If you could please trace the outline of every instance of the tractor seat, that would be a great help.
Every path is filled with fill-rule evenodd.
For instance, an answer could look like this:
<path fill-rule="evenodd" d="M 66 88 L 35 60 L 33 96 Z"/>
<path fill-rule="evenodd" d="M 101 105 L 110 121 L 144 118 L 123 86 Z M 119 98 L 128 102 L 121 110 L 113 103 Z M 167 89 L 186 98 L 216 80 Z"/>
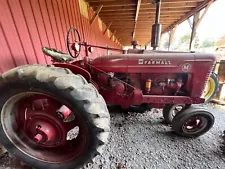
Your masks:
<path fill-rule="evenodd" d="M 53 61 L 53 62 L 57 62 L 66 63 L 74 60 L 74 58 L 73 58 L 68 54 L 64 53 L 53 48 L 43 47 L 42 50 L 44 54 L 51 57 Z"/>

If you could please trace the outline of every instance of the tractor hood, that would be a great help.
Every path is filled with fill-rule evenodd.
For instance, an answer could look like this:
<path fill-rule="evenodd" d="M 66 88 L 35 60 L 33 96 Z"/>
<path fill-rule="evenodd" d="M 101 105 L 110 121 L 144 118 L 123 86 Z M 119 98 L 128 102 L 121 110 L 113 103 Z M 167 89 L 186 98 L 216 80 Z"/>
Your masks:
<path fill-rule="evenodd" d="M 164 69 L 175 68 L 174 70 L 178 71 L 177 70 L 176 68 L 181 67 L 181 70 L 183 65 L 189 65 L 192 67 L 196 66 L 196 64 L 208 63 L 210 65 L 214 64 L 216 60 L 216 58 L 214 54 L 199 53 L 188 53 L 180 52 L 182 53 L 176 52 L 163 53 L 151 52 L 153 53 L 143 54 L 122 54 L 103 56 L 99 57 L 95 59 L 91 62 L 92 66 L 106 72 L 113 72 L 134 73 L 149 73 L 150 69 L 152 70 L 156 70 L 157 72 L 160 70 Z"/>

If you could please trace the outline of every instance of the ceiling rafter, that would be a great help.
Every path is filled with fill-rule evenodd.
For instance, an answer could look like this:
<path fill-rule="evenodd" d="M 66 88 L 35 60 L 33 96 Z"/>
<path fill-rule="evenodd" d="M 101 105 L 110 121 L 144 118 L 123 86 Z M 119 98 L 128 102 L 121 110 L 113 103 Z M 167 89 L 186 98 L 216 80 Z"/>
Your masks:
<path fill-rule="evenodd" d="M 99 5 L 103 5 L 101 11 L 98 15 L 103 21 L 106 25 L 106 28 L 111 24 L 110 29 L 111 32 L 117 31 L 116 32 L 117 43 L 121 38 L 121 44 L 126 45 L 130 45 L 130 40 L 134 39 L 140 42 L 147 42 L 151 36 L 151 27 L 155 21 L 154 16 L 155 18 L 155 4 L 151 3 L 155 0 L 141 0 L 139 9 L 137 14 L 137 9 L 139 0 L 86 0 L 89 4 L 90 7 L 96 11 Z M 162 0 L 160 22 L 162 26 L 163 33 L 168 30 L 179 24 L 183 21 L 189 17 L 194 14 L 194 12 L 198 11 L 206 7 L 211 0 Z M 108 30 L 104 29 L 103 34 Z"/>
<path fill-rule="evenodd" d="M 99 6 L 99 4 L 101 4 L 105 6 L 122 6 L 120 5 L 127 6 L 136 5 L 135 1 L 131 0 L 120 0 L 118 4 L 118 1 L 97 1 L 93 2 L 92 0 L 92 2 L 87 0 L 88 3 L 89 1 L 90 6 Z M 162 3 L 163 4 L 173 3 L 175 4 L 185 2 L 183 3 L 196 2 L 202 2 L 205 0 L 163 0 Z M 151 4 L 152 2 L 153 1 L 147 0 L 142 0 L 142 4 Z"/>
<path fill-rule="evenodd" d="M 104 5 L 99 5 L 98 9 L 96 10 L 90 21 L 90 24 L 92 24 L 100 12 L 103 6 Z"/>
<path fill-rule="evenodd" d="M 182 17 L 178 20 L 173 23 L 162 32 L 163 33 L 164 33 L 172 29 L 187 19 L 197 12 L 206 7 L 211 1 L 213 2 L 216 0 L 205 0 L 205 1 L 201 3 L 195 8 Z"/>
<path fill-rule="evenodd" d="M 106 28 L 103 33 L 103 36 L 105 34 L 112 24 L 112 21 Z"/>

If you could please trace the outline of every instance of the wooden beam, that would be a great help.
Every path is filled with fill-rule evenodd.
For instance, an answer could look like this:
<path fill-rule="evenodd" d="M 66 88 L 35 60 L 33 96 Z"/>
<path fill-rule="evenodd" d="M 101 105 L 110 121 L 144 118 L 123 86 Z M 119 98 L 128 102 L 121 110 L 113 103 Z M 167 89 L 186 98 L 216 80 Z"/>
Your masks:
<path fill-rule="evenodd" d="M 137 5 L 136 13 L 135 18 L 135 22 L 137 22 L 139 14 L 140 7 L 141 3 L 141 0 L 138 0 Z"/>
<path fill-rule="evenodd" d="M 102 19 L 132 19 L 135 20 L 133 18 L 135 17 L 133 16 L 124 16 L 118 15 L 116 16 L 101 16 Z"/>
<path fill-rule="evenodd" d="M 116 0 L 86 0 L 86 2 L 107 2 L 114 1 Z"/>
<path fill-rule="evenodd" d="M 134 19 L 133 21 L 129 21 L 125 22 L 123 21 L 113 22 L 112 26 L 111 27 L 119 25 L 124 25 L 122 26 L 130 25 L 134 25 L 135 24 Z M 153 23 L 151 22 L 155 20 L 147 20 L 141 21 L 139 20 L 137 21 L 138 25 L 147 25 Z M 165 19 L 165 20 L 162 21 L 165 23 L 169 23 L 173 22 L 173 21 Z M 108 21 L 103 21 L 107 24 L 110 24 L 112 22 Z M 152 26 L 151 24 L 150 26 Z"/>
<path fill-rule="evenodd" d="M 171 18 L 175 18 L 173 17 L 179 18 L 183 16 L 184 15 L 186 14 L 184 13 L 168 13 L 166 14 L 161 14 L 160 17 L 165 18 L 170 17 Z M 140 14 L 139 12 L 139 18 L 154 18 L 153 14 L 146 14 L 148 13 L 144 14 Z"/>
<path fill-rule="evenodd" d="M 112 20 L 122 21 L 123 20 L 127 20 L 134 21 L 134 18 L 130 17 L 118 17 L 120 16 L 116 17 L 110 18 L 101 17 L 104 22 L 110 22 L 108 23 L 112 22 Z M 163 19 L 161 20 L 167 20 L 167 19 L 171 20 L 175 20 L 175 19 L 177 20 L 181 17 L 177 16 L 179 17 L 173 16 L 164 16 L 159 20 Z M 144 17 L 138 18 L 138 22 L 143 21 L 155 20 L 154 19 L 154 17 L 151 17 L 151 18 L 147 16 L 148 17 Z"/>
<path fill-rule="evenodd" d="M 104 36 L 105 34 L 112 24 L 112 21 L 106 28 L 103 33 Z"/>
<path fill-rule="evenodd" d="M 117 16 L 118 18 L 118 14 L 120 16 L 134 16 L 135 14 L 135 12 L 131 11 L 123 11 L 111 12 L 107 12 L 103 13 L 102 10 L 100 14 L 99 13 L 100 17 L 110 17 L 110 16 L 112 17 Z M 167 15 L 168 16 L 170 15 L 171 17 L 171 13 L 173 15 L 185 14 L 188 11 L 190 10 L 183 11 L 181 10 L 179 11 L 171 11 L 169 12 L 165 11 L 161 12 L 161 16 Z M 155 11 L 148 11 L 150 10 L 143 11 L 139 10 L 139 16 L 142 15 L 154 15 L 155 13 Z"/>
<path fill-rule="evenodd" d="M 135 17 L 132 16 L 101 16 L 101 19 L 105 20 L 118 19 L 131 19 Z M 182 14 L 176 15 L 171 16 L 171 14 L 166 14 L 168 15 L 161 15 L 160 19 L 161 18 L 171 18 L 178 19 L 183 16 Z M 154 19 L 156 17 L 152 15 L 139 15 L 138 20 L 141 19 L 150 19 L 150 18 Z M 136 23 L 136 20 L 135 21 Z"/>
<path fill-rule="evenodd" d="M 200 3 L 197 7 L 193 9 L 184 16 L 170 25 L 170 26 L 165 29 L 164 29 L 163 33 L 164 33 L 170 30 L 176 26 L 177 25 L 178 25 L 190 17 L 197 12 L 201 10 L 207 6 L 209 2 L 210 4 L 211 0 L 205 0 L 205 1 Z M 214 3 L 215 0 L 213 0 Z"/>
<path fill-rule="evenodd" d="M 197 22 L 195 26 L 196 28 L 197 29 L 202 20 L 207 12 L 210 6 L 212 5 L 213 1 L 214 0 L 211 0 L 206 7 L 203 13 Z"/>
<path fill-rule="evenodd" d="M 109 7 L 103 7 L 102 12 L 105 13 L 103 12 L 117 11 L 134 11 L 135 13 L 136 7 L 135 5 L 131 6 L 123 6 L 119 7 L 119 6 L 115 8 Z M 95 6 L 94 9 L 96 8 Z"/>
<path fill-rule="evenodd" d="M 168 3 L 168 4 L 163 3 L 163 0 L 162 1 L 161 9 L 165 9 L 166 8 L 170 9 L 189 8 L 196 7 L 198 3 L 196 2 L 187 2 L 189 3 L 185 2 L 181 2 L 177 4 L 176 5 L 172 3 Z M 146 9 L 151 10 L 149 9 L 154 10 L 155 8 L 153 5 L 151 8 L 151 6 L 147 4 L 146 6 L 146 4 L 142 4 L 141 7 L 141 9 Z"/>
<path fill-rule="evenodd" d="M 100 12 L 103 6 L 104 5 L 99 5 L 97 10 L 95 12 L 90 21 L 91 26 L 92 24 Z"/>
<path fill-rule="evenodd" d="M 163 12 L 167 13 L 174 12 L 185 12 L 183 13 L 188 12 L 194 8 L 191 7 L 187 8 L 183 7 L 179 8 L 161 8 L 161 12 L 163 13 Z M 151 13 L 156 11 L 152 9 L 142 9 L 141 7 L 140 12 L 141 13 L 146 13 L 151 12 Z"/>
<path fill-rule="evenodd" d="M 118 0 L 120 1 L 115 1 L 105 2 L 107 1 L 101 2 L 91 2 L 89 3 L 91 7 L 92 6 L 98 6 L 102 4 L 102 5 L 106 5 L 107 7 L 110 6 L 126 6 L 135 5 L 135 2 L 132 0 Z"/>
<path fill-rule="evenodd" d="M 101 14 L 109 14 L 109 12 L 123 12 L 127 13 L 127 12 L 131 13 L 132 12 L 134 14 L 136 10 L 136 7 L 134 6 L 126 6 L 128 7 L 124 6 L 126 7 L 114 7 L 116 8 L 108 7 L 103 7 L 101 11 Z M 167 7 L 161 8 L 161 11 L 164 12 L 188 12 L 194 7 L 188 7 L 182 6 L 184 7 L 179 7 L 175 8 L 171 7 Z M 140 7 L 140 12 L 155 12 L 155 8 L 151 7 L 148 7 L 144 8 Z M 94 8 L 95 11 L 98 8 Z"/>
<path fill-rule="evenodd" d="M 172 3 L 187 2 L 200 2 L 205 0 L 163 0 L 164 3 Z M 114 1 L 114 2 L 118 0 L 87 0 L 85 1 L 88 2 L 96 2 L 94 3 L 101 2 L 113 2 Z M 149 3 L 149 0 L 143 0 L 143 3 Z"/>
<path fill-rule="evenodd" d="M 134 16 L 135 12 L 133 11 L 114 11 L 112 12 L 101 12 L 100 16 L 112 16 L 125 15 L 130 15 Z"/>
<path fill-rule="evenodd" d="M 137 28 L 136 26 L 136 36 L 138 32 L 141 31 L 143 32 L 144 31 L 150 32 L 151 31 L 151 27 L 141 27 Z M 123 29 L 123 30 L 128 31 L 132 31 L 132 33 L 134 28 L 132 27 L 126 27 L 124 28 Z M 119 32 L 118 31 L 118 33 L 119 33 Z"/>
<path fill-rule="evenodd" d="M 114 18 L 110 19 L 107 19 L 109 20 L 103 19 L 104 21 L 104 23 L 109 24 L 111 22 L 122 22 L 126 23 L 124 22 L 130 22 L 134 20 L 131 18 Z M 139 18 L 138 22 L 154 22 L 154 19 L 152 18 Z M 166 21 L 164 22 L 172 21 L 170 22 L 174 21 L 173 22 L 179 19 L 180 18 L 162 18 L 160 22 L 164 23 L 162 22 Z"/>
<path fill-rule="evenodd" d="M 112 26 L 111 25 L 111 29 L 114 29 L 123 28 L 123 30 L 129 28 L 127 29 L 134 28 L 134 25 L 132 24 L 128 25 L 120 25 L 114 26 L 116 25 Z M 136 27 L 136 29 L 142 28 L 151 29 L 152 28 L 152 24 L 137 24 Z M 166 23 L 162 24 L 162 26 L 167 26 L 171 24 L 169 23 Z"/>
<path fill-rule="evenodd" d="M 130 0 L 118 0 L 120 1 L 116 0 L 118 1 L 96 1 L 94 2 L 86 1 L 90 3 L 88 4 L 93 7 L 94 6 L 96 6 L 103 5 L 107 7 L 110 6 L 127 6 L 136 5 L 135 2 L 136 1 Z M 185 3 L 198 2 L 202 2 L 205 0 L 163 0 L 162 3 L 163 4 L 174 4 Z M 147 4 L 149 5 L 153 2 L 148 0 L 143 0 L 142 4 Z"/>
<path fill-rule="evenodd" d="M 110 38 L 111 40 L 112 38 L 116 33 L 116 29 L 112 34 Z"/>

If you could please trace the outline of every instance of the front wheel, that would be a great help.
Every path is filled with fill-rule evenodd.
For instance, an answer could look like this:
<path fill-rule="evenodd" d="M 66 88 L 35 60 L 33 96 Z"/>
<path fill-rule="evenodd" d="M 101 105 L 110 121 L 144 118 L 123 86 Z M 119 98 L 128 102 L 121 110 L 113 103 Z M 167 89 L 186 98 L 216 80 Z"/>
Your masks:
<path fill-rule="evenodd" d="M 49 67 L 36 65 L 24 66 L 18 67 L 7 72 L 2 75 L 0 81 L 0 118 L 1 116 L 0 130 L 1 144 L 12 154 L 29 165 L 35 168 L 40 169 L 48 168 L 49 169 L 74 169 L 82 167 L 91 162 L 94 157 L 101 152 L 109 134 L 110 118 L 106 105 L 101 95 L 99 95 L 98 91 L 81 76 L 72 74 L 70 70 L 61 68 Z"/>
<path fill-rule="evenodd" d="M 207 109 L 200 107 L 195 107 L 193 106 L 189 108 L 182 110 L 180 113 L 176 114 L 172 121 L 172 129 L 179 135 L 186 137 L 196 137 L 200 136 L 204 134 L 208 131 L 210 130 L 214 123 L 214 117 Z"/>
<path fill-rule="evenodd" d="M 167 124 L 172 124 L 172 121 L 176 114 L 178 113 L 185 108 L 186 108 L 190 105 L 180 104 L 166 104 L 163 109 L 163 115 L 164 119 Z"/>

